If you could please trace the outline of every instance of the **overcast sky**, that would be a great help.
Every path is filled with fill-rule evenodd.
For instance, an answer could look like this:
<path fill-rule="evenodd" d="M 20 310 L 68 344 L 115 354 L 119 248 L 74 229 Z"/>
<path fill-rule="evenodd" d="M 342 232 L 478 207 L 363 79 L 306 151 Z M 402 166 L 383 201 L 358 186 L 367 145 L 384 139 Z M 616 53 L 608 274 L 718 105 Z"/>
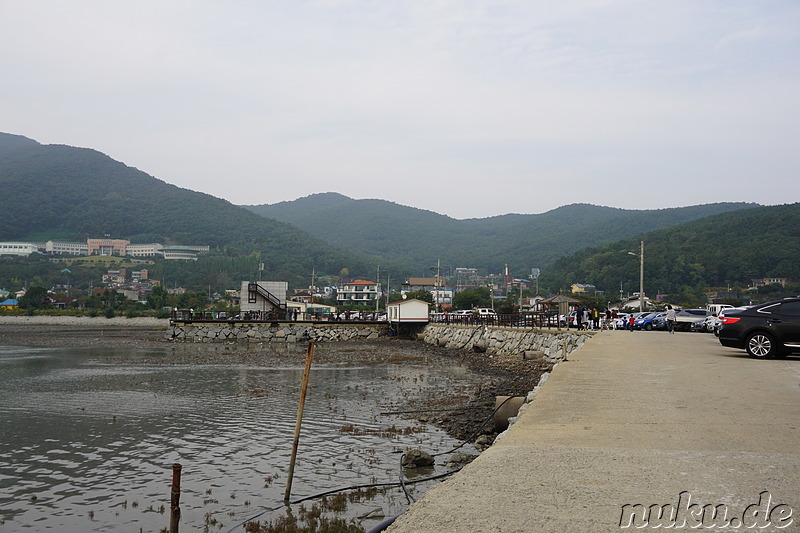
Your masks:
<path fill-rule="evenodd" d="M 0 131 L 24 135 L 43 143 L 91 147 L 167 182 L 243 204 L 273 203 L 333 190 L 354 198 L 381 198 L 463 219 L 510 213 L 540 213 L 570 203 L 583 202 L 625 208 L 658 208 L 724 201 L 751 201 L 769 205 L 800 201 L 800 3 L 796 0 L 495 0 L 168 1 L 0 0 Z"/>

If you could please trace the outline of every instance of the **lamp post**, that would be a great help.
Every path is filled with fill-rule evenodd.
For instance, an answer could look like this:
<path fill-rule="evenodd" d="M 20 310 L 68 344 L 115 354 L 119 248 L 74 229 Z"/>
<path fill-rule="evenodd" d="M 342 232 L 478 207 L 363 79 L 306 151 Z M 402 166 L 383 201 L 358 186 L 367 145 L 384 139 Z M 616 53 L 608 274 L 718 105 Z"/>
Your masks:
<path fill-rule="evenodd" d="M 630 255 L 637 256 L 640 260 L 640 280 L 639 303 L 639 311 L 642 312 L 644 311 L 644 242 L 640 240 L 640 251 L 638 254 L 634 252 L 626 252 Z"/>

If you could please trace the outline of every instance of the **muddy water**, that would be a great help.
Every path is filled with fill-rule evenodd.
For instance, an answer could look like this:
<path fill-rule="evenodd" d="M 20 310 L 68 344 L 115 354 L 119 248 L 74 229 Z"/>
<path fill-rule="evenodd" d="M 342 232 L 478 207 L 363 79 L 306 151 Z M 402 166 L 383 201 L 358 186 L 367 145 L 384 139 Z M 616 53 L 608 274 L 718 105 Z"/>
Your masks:
<path fill-rule="evenodd" d="M 171 464 L 183 464 L 181 531 L 226 531 L 243 521 L 283 502 L 306 346 L 283 348 L 271 358 L 268 347 L 258 363 L 217 365 L 205 358 L 186 364 L 183 357 L 177 365 L 168 349 L 134 353 L 125 350 L 0 347 L 0 531 L 159 531 L 168 526 Z M 405 401 L 471 389 L 479 379 L 464 368 L 414 353 L 358 353 L 379 348 L 339 345 L 334 348 L 318 347 L 312 369 L 292 494 L 293 499 L 340 487 L 375 482 L 392 482 L 398 479 L 400 452 L 409 447 L 419 447 L 431 453 L 445 452 L 458 443 L 439 430 L 402 416 L 379 414 L 402 406 Z M 406 497 L 398 489 L 392 489 L 372 500 L 350 505 L 344 515 L 350 518 L 373 512 L 374 518 L 359 520 L 367 528 L 407 507 Z M 352 353 L 359 357 L 325 357 L 325 350 Z M 418 497 L 433 481 L 412 488 Z M 447 471 L 438 464 L 433 473 Z"/>

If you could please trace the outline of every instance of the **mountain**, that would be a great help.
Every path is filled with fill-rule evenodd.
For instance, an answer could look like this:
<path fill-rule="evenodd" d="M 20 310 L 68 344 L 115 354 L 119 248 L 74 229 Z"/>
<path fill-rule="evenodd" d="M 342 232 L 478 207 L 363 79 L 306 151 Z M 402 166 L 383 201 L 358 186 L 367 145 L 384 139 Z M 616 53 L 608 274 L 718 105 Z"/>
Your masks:
<path fill-rule="evenodd" d="M 639 278 L 639 259 L 627 255 L 628 251 L 638 252 L 641 239 L 645 244 L 645 293 L 652 296 L 658 293 L 680 295 L 689 301 L 691 295 L 700 296 L 706 287 L 749 286 L 752 279 L 774 277 L 800 280 L 800 203 L 759 207 L 716 215 L 601 246 L 589 248 L 558 260 L 540 277 L 540 284 L 554 291 L 567 288 L 574 283 L 589 283 L 613 296 L 620 288 L 621 282 L 625 291 L 638 292 Z"/>
<path fill-rule="evenodd" d="M 722 203 L 656 210 L 628 210 L 585 204 L 575 204 L 561 207 L 542 214 L 510 214 L 480 219 L 457 220 L 443 215 L 382 200 L 355 200 L 337 193 L 324 193 L 308 196 L 294 201 L 265 205 L 244 206 L 255 213 L 292 224 L 334 245 L 420 268 L 431 266 L 439 259 L 446 265 L 477 268 L 499 273 L 507 263 L 514 274 L 523 275 L 533 267 L 546 267 L 558 259 L 582 249 L 725 212 L 753 208 L 757 204 L 741 203 Z"/>
<path fill-rule="evenodd" d="M 315 268 L 319 272 L 334 274 L 346 266 L 351 272 L 367 274 L 374 271 L 373 263 L 357 254 L 341 251 L 289 224 L 265 218 L 219 198 L 170 185 L 139 170 L 125 165 L 95 150 L 59 145 L 44 145 L 22 136 L 0 133 L 0 190 L 4 191 L 4 215 L 0 220 L 0 240 L 83 240 L 108 234 L 116 238 L 127 238 L 134 242 L 161 242 L 167 244 L 204 244 L 230 255 L 258 253 L 258 261 L 265 263 L 264 275 L 277 279 L 288 279 Z"/>

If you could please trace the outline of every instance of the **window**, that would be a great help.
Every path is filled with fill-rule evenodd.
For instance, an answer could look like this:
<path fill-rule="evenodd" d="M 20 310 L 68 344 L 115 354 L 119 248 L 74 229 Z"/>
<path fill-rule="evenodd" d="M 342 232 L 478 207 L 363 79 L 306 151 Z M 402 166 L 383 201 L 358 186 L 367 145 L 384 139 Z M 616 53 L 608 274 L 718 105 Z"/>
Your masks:
<path fill-rule="evenodd" d="M 785 303 L 780 307 L 779 312 L 780 314 L 790 316 L 800 316 L 800 301 L 791 302 Z"/>

